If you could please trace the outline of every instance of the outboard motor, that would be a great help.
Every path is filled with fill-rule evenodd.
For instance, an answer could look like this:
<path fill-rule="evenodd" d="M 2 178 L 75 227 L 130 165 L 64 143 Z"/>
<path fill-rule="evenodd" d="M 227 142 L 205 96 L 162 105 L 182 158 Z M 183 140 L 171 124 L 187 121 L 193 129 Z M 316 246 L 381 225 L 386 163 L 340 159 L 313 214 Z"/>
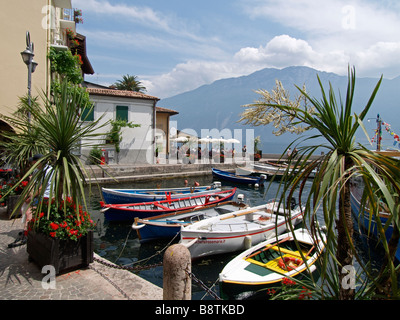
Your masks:
<path fill-rule="evenodd" d="M 290 200 L 290 207 L 292 211 L 296 206 L 297 204 L 295 198 L 292 197 Z"/>
<path fill-rule="evenodd" d="M 216 181 L 212 183 L 212 187 L 216 189 L 217 188 L 221 188 L 221 182 L 217 181 Z"/>

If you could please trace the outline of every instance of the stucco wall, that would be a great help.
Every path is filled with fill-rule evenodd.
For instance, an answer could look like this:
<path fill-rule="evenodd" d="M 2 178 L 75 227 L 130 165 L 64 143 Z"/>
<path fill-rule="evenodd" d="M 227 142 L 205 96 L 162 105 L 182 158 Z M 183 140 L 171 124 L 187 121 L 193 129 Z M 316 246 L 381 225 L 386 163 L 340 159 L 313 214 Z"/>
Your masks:
<path fill-rule="evenodd" d="M 153 163 L 153 126 L 152 128 L 154 106 L 152 100 L 138 99 L 118 97 L 98 96 L 91 96 L 91 101 L 95 102 L 95 108 L 94 115 L 96 120 L 103 115 L 101 123 L 116 119 L 116 105 L 128 106 L 128 121 L 140 125 L 140 127 L 130 128 L 128 127 L 122 128 L 122 140 L 120 144 L 121 151 L 118 155 L 114 152 L 114 157 L 110 157 L 110 163 L 129 164 L 140 164 Z M 104 132 L 103 141 L 99 139 L 98 143 L 103 143 L 105 139 L 106 134 L 112 126 L 108 125 L 100 131 Z M 112 145 L 108 145 L 104 148 L 110 151 L 114 149 Z M 89 150 L 82 148 L 82 153 L 87 154 Z M 112 156 L 113 154 L 108 153 Z"/>

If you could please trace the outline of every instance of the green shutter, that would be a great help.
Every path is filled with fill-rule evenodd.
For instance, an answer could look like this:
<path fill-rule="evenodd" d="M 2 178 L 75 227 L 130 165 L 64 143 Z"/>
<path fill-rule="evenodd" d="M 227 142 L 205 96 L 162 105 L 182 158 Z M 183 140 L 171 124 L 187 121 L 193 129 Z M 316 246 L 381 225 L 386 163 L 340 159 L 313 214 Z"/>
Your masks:
<path fill-rule="evenodd" d="M 128 122 L 128 106 L 116 106 L 116 120 L 124 120 Z"/>
<path fill-rule="evenodd" d="M 84 108 L 82 111 L 81 116 L 81 120 L 84 121 L 94 121 L 94 108 L 90 109 L 91 108 Z"/>

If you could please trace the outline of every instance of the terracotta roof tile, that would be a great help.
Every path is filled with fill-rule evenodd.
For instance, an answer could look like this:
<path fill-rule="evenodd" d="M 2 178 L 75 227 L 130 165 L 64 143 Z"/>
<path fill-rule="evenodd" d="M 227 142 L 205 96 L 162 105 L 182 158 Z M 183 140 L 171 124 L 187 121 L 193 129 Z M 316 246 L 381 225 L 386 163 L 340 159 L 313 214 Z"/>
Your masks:
<path fill-rule="evenodd" d="M 136 98 L 143 99 L 156 100 L 160 100 L 159 98 L 145 94 L 138 92 L 121 90 L 111 89 L 90 88 L 86 88 L 87 92 L 92 95 L 96 95 L 115 96 L 121 97 Z"/>
<path fill-rule="evenodd" d="M 169 113 L 173 115 L 179 114 L 179 112 L 174 110 L 160 107 L 156 107 L 156 111 L 158 112 L 165 113 Z"/>

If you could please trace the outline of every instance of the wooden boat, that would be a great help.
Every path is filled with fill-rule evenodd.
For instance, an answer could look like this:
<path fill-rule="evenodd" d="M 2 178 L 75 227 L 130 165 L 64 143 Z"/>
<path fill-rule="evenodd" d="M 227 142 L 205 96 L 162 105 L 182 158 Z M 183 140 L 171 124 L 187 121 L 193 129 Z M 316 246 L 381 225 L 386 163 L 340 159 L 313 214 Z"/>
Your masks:
<path fill-rule="evenodd" d="M 181 212 L 175 212 L 142 219 L 136 218 L 132 227 L 137 232 L 140 243 L 151 241 L 157 239 L 169 239 L 174 237 L 180 233 L 181 227 L 212 217 L 222 214 L 237 211 L 248 206 L 241 201 L 226 201 L 228 202 L 216 203 L 200 208 L 200 210 L 188 210 Z"/>
<path fill-rule="evenodd" d="M 254 185 L 256 184 L 260 185 L 265 181 L 266 177 L 267 176 L 251 176 L 237 175 L 234 173 L 229 172 L 213 168 L 212 169 L 212 173 L 214 177 L 235 183 L 248 184 Z"/>
<path fill-rule="evenodd" d="M 315 238 L 310 234 L 308 230 L 302 228 L 294 230 L 294 233 L 289 232 L 262 242 L 255 246 L 241 253 L 233 259 L 224 267 L 219 276 L 221 296 L 226 299 L 234 299 L 243 298 L 252 294 L 258 290 L 269 287 L 280 286 L 280 282 L 286 277 L 291 279 L 306 275 L 315 271 L 316 267 L 315 263 L 320 256 L 325 246 L 325 236 L 322 234 Z M 299 247 L 297 247 L 294 239 L 296 239 Z"/>
<path fill-rule="evenodd" d="M 133 222 L 136 217 L 141 218 L 145 218 L 162 214 L 195 209 L 198 210 L 205 206 L 230 200 L 235 196 L 236 188 L 228 190 L 220 191 L 204 195 L 200 195 L 188 196 L 176 199 L 168 198 L 165 200 L 160 201 L 124 204 L 106 204 L 101 201 L 100 204 L 102 207 L 101 211 L 105 213 L 105 218 L 110 221 L 131 221 Z"/>
<path fill-rule="evenodd" d="M 369 234 L 378 239 L 380 236 L 376 219 L 374 215 L 370 214 L 370 211 L 366 208 L 364 208 L 364 212 L 359 212 L 362 211 L 361 206 L 361 201 L 363 184 L 361 180 L 356 178 L 352 181 L 351 192 L 351 206 L 353 214 L 363 229 Z M 391 215 L 384 207 L 380 207 L 379 218 L 382 225 L 384 227 Z M 393 223 L 388 225 L 388 226 L 385 232 L 385 236 L 387 241 L 389 241 L 392 235 L 393 231 Z M 400 263 L 400 240 L 395 254 L 396 261 Z"/>
<path fill-rule="evenodd" d="M 298 169 L 294 166 L 289 166 L 285 164 L 260 163 L 253 163 L 255 164 L 251 164 L 251 168 L 253 168 L 254 172 L 261 173 L 263 173 L 271 175 L 281 176 L 285 174 L 286 172 L 290 173 L 293 171 L 298 171 Z M 310 178 L 314 178 L 317 170 L 313 170 L 309 175 L 308 177 Z"/>
<path fill-rule="evenodd" d="M 193 259 L 205 256 L 237 251 L 246 249 L 247 246 L 256 244 L 286 231 L 288 226 L 288 221 L 291 220 L 292 225 L 296 225 L 302 221 L 303 212 L 303 208 L 297 205 L 292 206 L 291 210 L 278 207 L 278 203 L 273 200 L 265 204 L 210 218 L 182 227 L 180 244 L 181 243 L 187 246 Z"/>
<path fill-rule="evenodd" d="M 194 195 L 202 195 L 215 192 L 217 191 L 221 191 L 220 184 L 219 182 L 215 182 L 209 186 L 188 187 L 176 188 L 150 189 L 125 189 L 101 188 L 103 197 L 105 203 L 110 204 L 121 204 L 141 202 L 145 202 L 166 200 L 168 196 L 172 199 L 179 198 L 193 194 Z"/>

